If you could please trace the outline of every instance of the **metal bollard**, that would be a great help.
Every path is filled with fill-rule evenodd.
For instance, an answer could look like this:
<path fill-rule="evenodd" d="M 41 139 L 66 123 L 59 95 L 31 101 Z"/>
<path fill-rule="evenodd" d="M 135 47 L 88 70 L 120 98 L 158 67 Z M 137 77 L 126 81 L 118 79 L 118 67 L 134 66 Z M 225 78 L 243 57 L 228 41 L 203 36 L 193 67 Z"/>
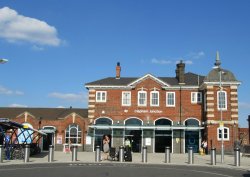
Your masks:
<path fill-rule="evenodd" d="M 124 148 L 125 147 L 121 146 L 119 148 L 119 162 L 123 162 L 124 160 Z"/>
<path fill-rule="evenodd" d="M 96 147 L 95 151 L 96 149 L 95 154 L 95 162 L 100 162 L 101 158 L 101 157 L 100 153 L 101 155 L 100 150 L 100 146 L 96 146 Z"/>
<path fill-rule="evenodd" d="M 30 150 L 30 145 L 29 144 L 25 144 L 24 151 L 24 163 L 25 163 L 29 162 Z"/>
<path fill-rule="evenodd" d="M 0 163 L 3 163 L 3 158 L 4 150 L 3 145 L 0 145 Z"/>
<path fill-rule="evenodd" d="M 240 166 L 240 148 L 236 147 L 234 150 L 234 162 L 235 166 Z"/>
<path fill-rule="evenodd" d="M 147 146 L 143 146 L 142 155 L 142 162 L 145 163 L 147 162 Z"/>
<path fill-rule="evenodd" d="M 170 163 L 170 147 L 165 147 L 165 163 Z"/>
<path fill-rule="evenodd" d="M 77 161 L 77 146 L 72 146 L 72 160 L 73 162 Z"/>
<path fill-rule="evenodd" d="M 48 162 L 53 162 L 54 160 L 54 146 L 53 145 L 49 145 L 49 149 Z"/>
<path fill-rule="evenodd" d="M 194 158 L 193 147 L 188 147 L 188 164 L 193 164 L 194 162 Z"/>
<path fill-rule="evenodd" d="M 216 165 L 216 148 L 211 148 L 211 165 Z"/>

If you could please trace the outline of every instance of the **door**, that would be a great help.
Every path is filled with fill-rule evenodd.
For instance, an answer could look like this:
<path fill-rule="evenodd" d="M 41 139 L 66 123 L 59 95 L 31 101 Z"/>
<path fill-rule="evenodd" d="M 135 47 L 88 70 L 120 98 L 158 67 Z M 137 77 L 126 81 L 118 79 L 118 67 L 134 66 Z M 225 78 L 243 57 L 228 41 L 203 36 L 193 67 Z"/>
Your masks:
<path fill-rule="evenodd" d="M 53 143 L 53 133 L 47 133 L 47 136 L 43 136 L 43 149 L 44 151 L 48 151 L 49 149 L 49 145 L 52 145 Z"/>
<path fill-rule="evenodd" d="M 170 147 L 170 153 L 172 150 L 172 131 L 166 130 L 156 130 L 155 133 L 155 152 L 165 152 L 165 147 L 168 146 Z"/>
<path fill-rule="evenodd" d="M 130 140 L 131 144 L 131 148 L 132 152 L 141 152 L 141 148 L 142 136 L 141 137 L 142 131 L 140 130 L 125 130 L 125 139 L 127 138 Z"/>
<path fill-rule="evenodd" d="M 188 151 L 188 147 L 192 147 L 193 148 L 193 152 L 196 153 L 200 152 L 199 151 L 199 131 L 186 131 L 185 134 L 185 150 L 186 154 Z"/>

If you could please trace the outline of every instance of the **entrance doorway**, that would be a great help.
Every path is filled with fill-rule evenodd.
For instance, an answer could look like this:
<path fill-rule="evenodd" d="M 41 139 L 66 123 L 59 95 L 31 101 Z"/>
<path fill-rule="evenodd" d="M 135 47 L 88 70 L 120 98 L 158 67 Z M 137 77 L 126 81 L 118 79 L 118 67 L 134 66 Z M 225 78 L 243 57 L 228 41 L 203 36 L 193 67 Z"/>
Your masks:
<path fill-rule="evenodd" d="M 165 147 L 170 147 L 170 153 L 172 150 L 172 131 L 162 130 L 156 130 L 155 133 L 155 152 L 165 152 Z"/>
<path fill-rule="evenodd" d="M 49 145 L 52 145 L 53 139 L 53 134 L 51 133 L 47 133 L 47 136 L 43 136 L 43 149 L 44 151 L 48 151 L 49 149 Z"/>
<path fill-rule="evenodd" d="M 48 136 L 43 136 L 42 141 L 43 139 L 42 146 L 42 150 L 44 151 L 48 151 L 49 149 L 49 145 L 54 145 L 54 140 L 56 129 L 56 127 L 52 126 L 45 126 L 42 128 L 42 132 L 46 133 L 47 135 Z"/>
<path fill-rule="evenodd" d="M 190 131 L 185 131 L 185 150 L 186 154 L 188 151 L 188 147 L 192 147 L 193 148 L 193 152 L 197 153 L 199 150 L 199 140 L 200 130 L 192 130 Z M 193 118 L 190 118 L 185 121 L 185 126 L 188 127 L 199 127 L 199 122 L 198 120 Z"/>
<path fill-rule="evenodd" d="M 170 147 L 170 152 L 172 152 L 172 131 L 170 130 L 165 130 L 172 125 L 172 121 L 166 118 L 161 118 L 155 121 L 155 123 L 156 128 L 160 127 L 158 128 L 161 130 L 155 130 L 155 152 L 165 152 L 165 148 L 166 146 Z"/>
<path fill-rule="evenodd" d="M 193 152 L 196 153 L 198 153 L 199 149 L 199 131 L 186 131 L 185 134 L 185 150 L 186 154 L 188 151 L 188 147 L 192 147 L 193 148 Z"/>
<path fill-rule="evenodd" d="M 111 146 L 111 141 L 112 143 L 111 134 L 112 133 L 111 130 L 103 129 L 96 129 L 95 132 L 94 151 L 96 146 L 100 146 L 100 149 L 103 150 L 103 141 L 102 143 L 104 135 L 108 135 L 110 139 L 110 148 Z"/>
<path fill-rule="evenodd" d="M 141 138 L 142 132 L 141 130 L 125 130 L 125 139 L 127 138 L 129 139 L 131 144 L 131 148 L 132 152 L 141 152 L 141 144 L 142 140 L 141 142 L 142 136 Z"/>

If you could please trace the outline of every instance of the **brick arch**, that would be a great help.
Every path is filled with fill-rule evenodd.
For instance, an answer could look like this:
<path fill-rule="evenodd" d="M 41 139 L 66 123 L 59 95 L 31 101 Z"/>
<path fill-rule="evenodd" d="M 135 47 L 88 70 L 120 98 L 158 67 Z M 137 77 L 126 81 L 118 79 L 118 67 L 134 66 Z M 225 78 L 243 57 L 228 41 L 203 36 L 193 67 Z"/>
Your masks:
<path fill-rule="evenodd" d="M 165 119 L 170 121 L 171 123 L 171 125 L 173 125 L 173 121 L 169 118 L 165 117 L 160 117 L 154 120 L 154 126 L 156 122 L 157 121 L 161 119 Z"/>
<path fill-rule="evenodd" d="M 143 125 L 143 120 L 137 117 L 128 117 L 130 118 L 126 118 L 124 121 L 124 125 L 127 123 L 125 122 L 131 119 L 136 119 L 140 121 L 141 121 L 141 125 Z"/>
<path fill-rule="evenodd" d="M 106 119 L 111 120 L 111 124 L 113 124 L 113 122 L 114 122 L 112 118 L 108 117 L 99 117 L 94 120 L 94 124 L 96 124 L 96 121 L 100 119 Z"/>
<path fill-rule="evenodd" d="M 186 121 L 191 120 L 196 120 L 197 121 L 199 126 L 201 125 L 201 121 L 199 119 L 192 117 L 188 118 L 183 121 L 184 126 L 185 125 Z"/>

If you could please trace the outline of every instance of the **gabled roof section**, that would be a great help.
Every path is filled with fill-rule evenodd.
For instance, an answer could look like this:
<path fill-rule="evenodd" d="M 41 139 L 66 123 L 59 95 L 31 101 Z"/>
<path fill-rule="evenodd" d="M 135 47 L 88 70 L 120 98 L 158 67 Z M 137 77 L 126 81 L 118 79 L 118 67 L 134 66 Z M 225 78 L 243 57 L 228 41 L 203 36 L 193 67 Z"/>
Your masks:
<path fill-rule="evenodd" d="M 164 86 L 168 86 L 170 85 L 159 78 L 156 77 L 150 74 L 146 74 L 146 75 L 140 78 L 139 78 L 136 80 L 130 83 L 129 82 L 129 86 L 133 86 L 141 82 L 146 79 L 150 78 L 160 84 Z"/>
<path fill-rule="evenodd" d="M 85 85 L 86 87 L 101 86 L 126 86 L 130 83 L 136 80 L 138 78 L 134 77 L 122 77 L 118 79 L 117 79 L 114 77 L 106 77 L 108 78 L 101 79 L 93 82 L 87 83 Z"/>
<path fill-rule="evenodd" d="M 28 112 L 29 115 L 33 115 L 36 119 L 42 118 L 44 120 L 56 120 L 56 119 L 65 117 L 72 113 L 75 113 L 79 115 L 84 118 L 87 118 L 88 116 L 88 111 L 87 109 L 75 108 L 17 108 L 7 107 L 3 107 L 1 108 L 0 109 L 0 118 L 7 118 L 12 119 L 25 113 L 26 112 Z"/>
<path fill-rule="evenodd" d="M 162 86 L 167 87 L 175 86 L 179 86 L 179 83 L 177 78 L 175 77 L 156 77 L 151 74 L 147 74 L 142 77 L 122 77 L 119 79 L 114 78 L 116 77 L 110 77 L 91 82 L 84 85 L 88 88 L 93 87 L 131 87 L 138 83 L 147 78 L 150 78 L 161 84 Z M 190 86 L 198 86 L 202 84 L 204 80 L 205 77 L 201 75 L 193 74 L 195 73 L 187 72 L 189 73 L 185 73 L 184 78 L 185 76 L 185 84 L 183 85 Z"/>

